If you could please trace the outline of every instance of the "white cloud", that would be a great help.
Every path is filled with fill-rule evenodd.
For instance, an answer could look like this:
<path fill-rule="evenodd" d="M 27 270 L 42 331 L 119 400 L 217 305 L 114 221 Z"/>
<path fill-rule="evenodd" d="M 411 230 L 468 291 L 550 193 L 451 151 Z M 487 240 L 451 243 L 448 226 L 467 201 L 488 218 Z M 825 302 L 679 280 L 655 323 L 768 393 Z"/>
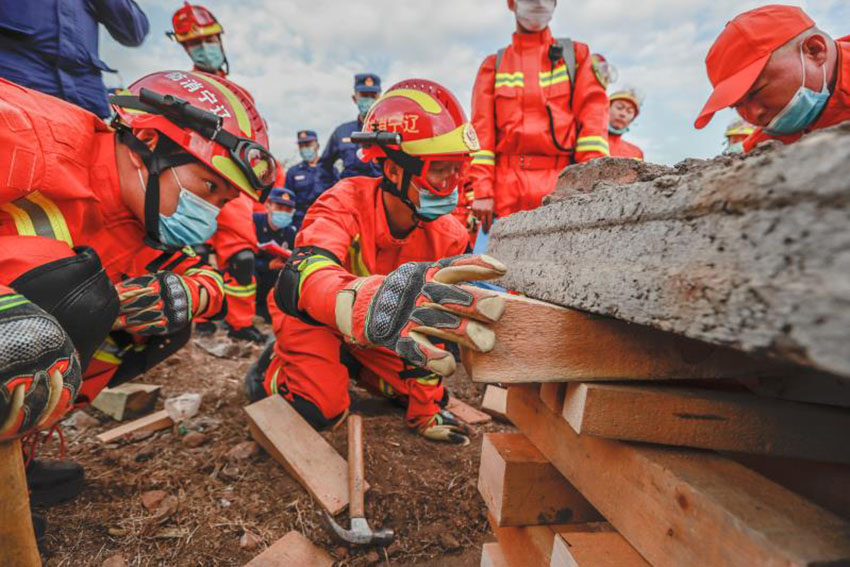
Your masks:
<path fill-rule="evenodd" d="M 508 43 L 514 23 L 502 0 L 316 0 L 308 3 L 295 0 L 198 0 L 211 9 L 225 28 L 224 42 L 235 80 L 251 91 L 270 124 L 273 150 L 282 157 L 294 157 L 294 132 L 301 128 L 314 128 L 324 142 L 335 125 L 353 119 L 356 110 L 350 99 L 354 73 L 368 71 L 380 73 L 386 87 L 399 80 L 415 76 L 436 80 L 448 86 L 468 108 L 474 76 L 483 57 Z M 560 0 L 552 26 L 554 34 L 589 43 L 593 51 L 605 54 L 620 70 L 620 83 L 638 86 L 646 95 L 646 105 L 630 137 L 642 143 L 649 160 L 670 163 L 689 156 L 707 157 L 720 151 L 722 131 L 732 114 L 722 112 L 706 131 L 696 132 L 691 125 L 710 90 L 703 61 L 710 44 L 728 20 L 741 11 L 766 3 L 750 0 Z M 103 34 L 102 57 L 121 70 L 125 83 L 154 70 L 189 67 L 189 60 L 178 45 L 166 39 L 164 32 L 170 28 L 170 16 L 183 2 L 176 0 L 141 0 L 152 24 L 151 36 L 141 49 L 121 48 Z M 802 3 L 824 29 L 837 34 L 850 11 L 847 0 L 812 0 Z"/>

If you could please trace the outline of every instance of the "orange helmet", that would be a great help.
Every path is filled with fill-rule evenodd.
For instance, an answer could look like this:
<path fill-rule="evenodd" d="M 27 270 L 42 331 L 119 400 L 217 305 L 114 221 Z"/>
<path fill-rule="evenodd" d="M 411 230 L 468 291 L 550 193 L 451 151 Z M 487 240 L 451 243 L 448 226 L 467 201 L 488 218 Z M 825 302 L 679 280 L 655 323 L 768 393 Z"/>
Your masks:
<path fill-rule="evenodd" d="M 172 18 L 173 31 L 169 35 L 181 43 L 188 41 L 199 39 L 223 33 L 223 29 L 211 12 L 203 6 L 197 5 L 192 5 L 186 0 L 183 6 L 176 11 Z"/>
<path fill-rule="evenodd" d="M 402 185 L 401 198 L 406 201 L 406 188 L 411 178 L 421 187 L 440 197 L 450 195 L 458 186 L 471 160 L 471 153 L 480 149 L 474 128 L 468 120 L 460 103 L 449 90 L 432 81 L 420 79 L 409 79 L 393 85 L 372 107 L 363 122 L 363 131 L 350 136 L 353 142 L 362 144 L 361 157 L 364 161 L 387 158 L 401 166 L 406 174 Z M 461 161 L 457 174 L 447 178 L 438 186 L 433 186 L 427 179 L 428 169 L 433 161 Z"/>
<path fill-rule="evenodd" d="M 146 222 L 154 223 L 159 199 L 158 174 L 166 168 L 194 161 L 201 162 L 255 200 L 262 202 L 273 186 L 278 166 L 268 149 L 267 126 L 247 92 L 223 78 L 200 72 L 164 71 L 148 75 L 138 80 L 120 95 L 111 95 L 110 100 L 117 114 L 113 124 L 122 140 L 142 157 L 149 172 L 149 184 L 146 196 Z M 153 128 L 186 152 L 177 154 L 163 150 L 159 144 L 153 151 L 134 136 L 133 129 Z M 158 240 L 158 231 L 148 225 L 150 239 Z"/>
<path fill-rule="evenodd" d="M 637 89 L 629 87 L 627 87 L 613 93 L 609 97 L 609 102 L 612 103 L 617 100 L 623 100 L 631 103 L 635 109 L 635 117 L 637 117 L 640 113 L 644 98 L 642 94 Z"/>

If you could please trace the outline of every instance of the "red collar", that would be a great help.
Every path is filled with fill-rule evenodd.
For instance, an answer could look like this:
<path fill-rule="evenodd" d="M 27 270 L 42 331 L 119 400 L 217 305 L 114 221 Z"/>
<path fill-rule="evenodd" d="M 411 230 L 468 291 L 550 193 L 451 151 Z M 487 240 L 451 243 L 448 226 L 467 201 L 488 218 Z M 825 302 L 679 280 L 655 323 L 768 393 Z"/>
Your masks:
<path fill-rule="evenodd" d="M 537 47 L 541 45 L 550 45 L 553 41 L 551 32 L 548 26 L 545 29 L 539 32 L 527 33 L 513 32 L 512 44 L 515 49 L 520 50 L 527 48 Z"/>

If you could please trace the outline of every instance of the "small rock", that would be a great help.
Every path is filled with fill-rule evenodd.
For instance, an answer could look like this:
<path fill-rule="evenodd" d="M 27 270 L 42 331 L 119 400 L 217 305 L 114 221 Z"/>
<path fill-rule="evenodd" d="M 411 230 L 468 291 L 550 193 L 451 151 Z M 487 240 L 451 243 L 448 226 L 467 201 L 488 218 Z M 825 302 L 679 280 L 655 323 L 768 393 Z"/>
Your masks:
<path fill-rule="evenodd" d="M 219 340 L 209 340 L 195 339 L 194 344 L 206 352 L 219 358 L 235 358 L 241 354 L 240 346 L 232 342 L 226 342 Z"/>
<path fill-rule="evenodd" d="M 257 548 L 264 542 L 260 536 L 249 531 L 245 531 L 241 537 L 239 543 L 241 548 L 247 550 L 252 550 Z"/>
<path fill-rule="evenodd" d="M 366 554 L 365 559 L 368 564 L 377 564 L 381 559 L 380 555 L 376 550 L 371 550 Z"/>
<path fill-rule="evenodd" d="M 108 535 L 115 537 L 125 537 L 130 534 L 129 530 L 122 528 L 108 528 Z"/>
<path fill-rule="evenodd" d="M 144 447 L 135 453 L 134 460 L 137 462 L 141 462 L 149 460 L 155 456 L 156 450 L 152 447 Z"/>
<path fill-rule="evenodd" d="M 190 431 L 182 438 L 182 442 L 188 447 L 193 448 L 199 447 L 207 441 L 207 437 L 203 434 L 199 432 L 195 431 Z"/>
<path fill-rule="evenodd" d="M 460 544 L 454 536 L 448 533 L 444 533 L 440 535 L 440 544 L 442 548 L 448 551 L 456 550 L 460 548 Z"/>
<path fill-rule="evenodd" d="M 127 563 L 121 554 L 116 554 L 103 561 L 100 567 L 127 567 Z"/>
<path fill-rule="evenodd" d="M 141 496 L 141 500 L 143 507 L 149 511 L 153 511 L 157 509 L 166 497 L 167 493 L 162 490 L 154 490 L 145 492 Z"/>
<path fill-rule="evenodd" d="M 226 498 L 222 498 L 221 500 L 220 498 L 220 505 L 224 508 L 230 507 L 232 503 L 227 499 Z"/>
<path fill-rule="evenodd" d="M 164 498 L 157 508 L 154 517 L 159 523 L 162 523 L 173 515 L 177 510 L 179 502 L 176 497 L 169 495 Z"/>
<path fill-rule="evenodd" d="M 253 441 L 244 441 L 232 447 L 226 454 L 226 458 L 231 461 L 247 460 L 259 454 L 260 450 L 259 445 Z"/>
<path fill-rule="evenodd" d="M 126 437 L 129 443 L 133 443 L 147 439 L 151 437 L 155 434 L 155 431 L 146 430 L 148 431 L 140 431 L 134 432 L 130 434 Z"/>
<path fill-rule="evenodd" d="M 344 559 L 348 556 L 349 552 L 348 548 L 347 548 L 343 546 L 340 546 L 335 549 L 334 554 L 336 558 L 340 559 Z"/>
<path fill-rule="evenodd" d="M 83 411 L 77 411 L 68 419 L 63 423 L 68 426 L 82 431 L 96 426 L 100 425 L 100 421 Z"/>

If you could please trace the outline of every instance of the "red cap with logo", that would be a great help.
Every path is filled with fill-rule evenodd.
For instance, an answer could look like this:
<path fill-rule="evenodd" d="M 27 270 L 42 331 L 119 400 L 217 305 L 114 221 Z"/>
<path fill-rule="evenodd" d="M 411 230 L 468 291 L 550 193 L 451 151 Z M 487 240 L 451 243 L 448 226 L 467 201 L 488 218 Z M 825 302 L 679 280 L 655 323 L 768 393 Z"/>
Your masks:
<path fill-rule="evenodd" d="M 711 48 L 706 58 L 706 69 L 714 89 L 695 123 L 697 130 L 705 127 L 711 120 L 715 112 L 735 104 L 749 91 L 765 67 L 772 53 L 792 39 L 816 24 L 800 7 L 781 5 L 768 5 L 740 14 L 728 23 Z"/>

